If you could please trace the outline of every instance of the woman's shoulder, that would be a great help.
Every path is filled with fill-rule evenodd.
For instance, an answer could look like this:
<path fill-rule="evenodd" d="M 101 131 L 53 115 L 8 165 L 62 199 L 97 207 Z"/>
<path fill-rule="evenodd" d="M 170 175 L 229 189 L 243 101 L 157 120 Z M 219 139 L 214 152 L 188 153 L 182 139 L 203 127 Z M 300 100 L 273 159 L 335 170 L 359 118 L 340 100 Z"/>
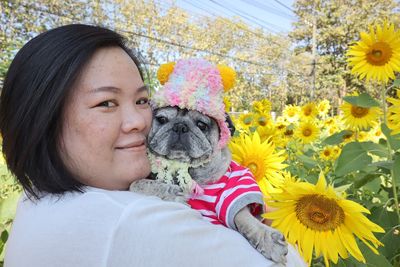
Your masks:
<path fill-rule="evenodd" d="M 46 209 L 69 210 L 84 210 L 88 211 L 98 208 L 105 211 L 111 209 L 114 211 L 118 211 L 123 212 L 128 209 L 131 209 L 135 202 L 139 201 L 142 203 L 159 203 L 163 201 L 155 197 L 143 195 L 129 191 L 109 190 L 86 186 L 82 188 L 82 192 L 66 192 L 61 195 L 49 194 L 43 196 L 38 200 L 28 198 L 26 195 L 23 195 L 20 202 L 21 206 L 26 206 L 30 209 Z"/>

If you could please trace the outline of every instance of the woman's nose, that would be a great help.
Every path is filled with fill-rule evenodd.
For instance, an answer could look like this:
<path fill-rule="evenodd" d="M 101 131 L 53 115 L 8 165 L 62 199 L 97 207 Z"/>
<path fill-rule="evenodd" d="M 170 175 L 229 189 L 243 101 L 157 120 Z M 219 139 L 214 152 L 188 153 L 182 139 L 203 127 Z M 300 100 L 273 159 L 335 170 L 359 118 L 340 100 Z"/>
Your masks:
<path fill-rule="evenodd" d="M 123 112 L 122 124 L 121 128 L 124 133 L 128 133 L 134 131 L 138 132 L 143 131 L 146 127 L 146 120 L 145 115 L 133 108 Z"/>

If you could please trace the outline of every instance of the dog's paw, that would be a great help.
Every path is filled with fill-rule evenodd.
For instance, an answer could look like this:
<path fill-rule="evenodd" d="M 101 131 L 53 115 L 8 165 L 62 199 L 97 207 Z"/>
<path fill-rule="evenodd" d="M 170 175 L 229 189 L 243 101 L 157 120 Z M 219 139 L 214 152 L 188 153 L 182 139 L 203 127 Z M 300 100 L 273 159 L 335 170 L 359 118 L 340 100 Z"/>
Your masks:
<path fill-rule="evenodd" d="M 130 191 L 142 194 L 153 196 L 157 196 L 163 200 L 168 201 L 178 202 L 187 205 L 188 196 L 182 189 L 182 188 L 177 185 L 171 184 L 167 184 L 158 180 L 142 179 L 132 183 L 130 187 Z"/>
<path fill-rule="evenodd" d="M 286 262 L 286 256 L 288 252 L 287 243 L 282 233 L 268 226 L 263 228 L 266 229 L 261 233 L 258 241 L 255 247 L 263 256 L 273 261 L 284 265 Z"/>
<path fill-rule="evenodd" d="M 159 197 L 162 199 L 166 201 L 171 201 L 181 203 L 187 205 L 188 205 L 187 200 L 188 202 L 188 194 L 184 192 L 182 188 L 180 186 L 172 184 L 163 184 L 164 188 L 163 189 L 165 193 L 161 196 Z"/>

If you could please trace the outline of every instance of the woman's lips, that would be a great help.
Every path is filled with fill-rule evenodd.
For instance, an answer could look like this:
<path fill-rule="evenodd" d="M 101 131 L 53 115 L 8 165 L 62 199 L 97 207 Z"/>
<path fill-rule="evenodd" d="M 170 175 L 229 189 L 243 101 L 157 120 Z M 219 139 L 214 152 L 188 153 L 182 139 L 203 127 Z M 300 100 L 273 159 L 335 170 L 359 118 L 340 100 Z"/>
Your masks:
<path fill-rule="evenodd" d="M 143 145 L 135 146 L 121 148 L 122 150 L 129 151 L 142 151 L 146 149 L 146 145 L 145 144 L 141 144 Z"/>
<path fill-rule="evenodd" d="M 146 146 L 145 141 L 141 141 L 139 142 L 135 142 L 121 146 L 120 146 L 116 148 L 122 151 L 141 151 L 146 150 Z"/>

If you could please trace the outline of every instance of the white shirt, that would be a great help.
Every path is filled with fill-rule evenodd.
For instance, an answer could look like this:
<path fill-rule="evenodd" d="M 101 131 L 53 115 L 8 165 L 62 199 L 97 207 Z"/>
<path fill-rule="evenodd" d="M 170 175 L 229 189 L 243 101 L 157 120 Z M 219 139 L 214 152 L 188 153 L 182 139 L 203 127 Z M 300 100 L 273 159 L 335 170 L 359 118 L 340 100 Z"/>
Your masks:
<path fill-rule="evenodd" d="M 110 191 L 88 187 L 86 193 L 67 193 L 61 198 L 49 195 L 34 203 L 23 196 L 18 205 L 17 212 L 6 248 L 5 267 L 70 267 L 74 266 L 95 267 L 119 267 L 136 266 L 151 267 L 218 266 L 241 267 L 245 266 L 264 267 L 275 266 L 254 249 L 249 244 L 240 234 L 223 226 L 214 225 L 203 219 L 200 213 L 182 204 L 163 201 L 158 198 L 145 196 L 126 191 Z M 304 264 L 295 250 L 291 247 L 288 256 L 289 262 L 288 266 L 303 266 Z"/>

